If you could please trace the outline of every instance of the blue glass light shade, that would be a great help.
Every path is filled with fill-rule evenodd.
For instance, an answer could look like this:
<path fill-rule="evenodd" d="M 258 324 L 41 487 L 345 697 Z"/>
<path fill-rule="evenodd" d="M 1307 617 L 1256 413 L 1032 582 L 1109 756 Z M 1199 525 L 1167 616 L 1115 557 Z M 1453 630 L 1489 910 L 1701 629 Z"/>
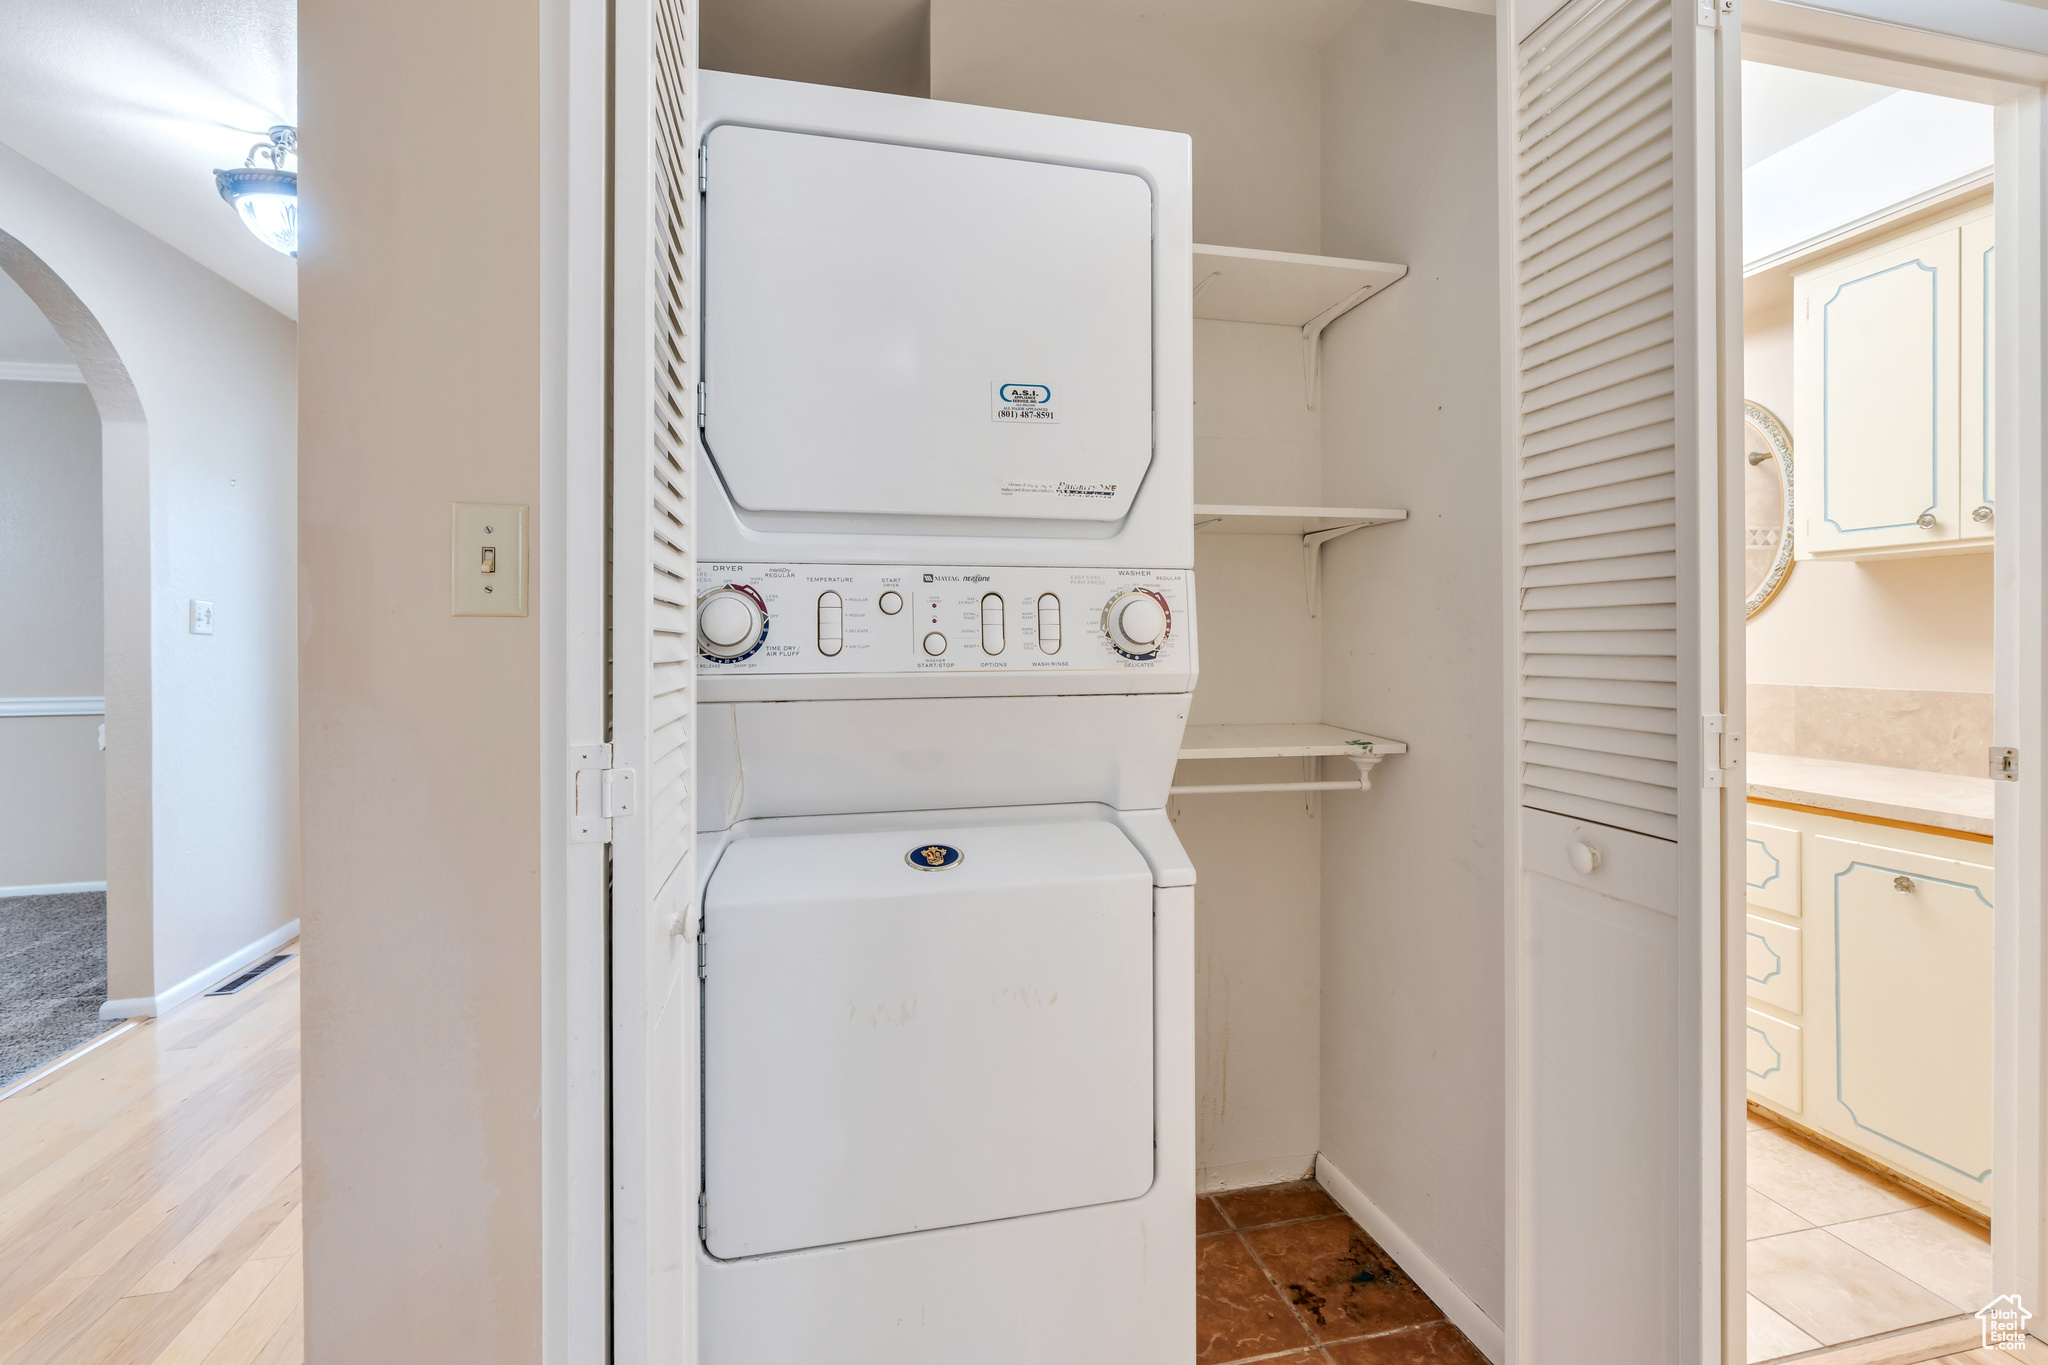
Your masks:
<path fill-rule="evenodd" d="M 297 172 L 278 169 L 251 167 L 215 170 L 216 183 L 221 197 L 235 208 L 250 231 L 262 242 L 280 252 L 296 258 L 298 243 L 297 206 Z"/>

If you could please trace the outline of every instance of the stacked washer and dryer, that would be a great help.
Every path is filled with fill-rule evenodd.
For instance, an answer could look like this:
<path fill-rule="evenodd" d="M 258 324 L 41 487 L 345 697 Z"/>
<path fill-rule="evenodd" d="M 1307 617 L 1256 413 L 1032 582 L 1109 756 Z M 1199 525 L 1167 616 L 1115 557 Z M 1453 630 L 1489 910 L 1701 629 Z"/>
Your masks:
<path fill-rule="evenodd" d="M 1193 871 L 1163 811 L 1197 669 L 1192 563 L 1190 142 L 1177 134 L 705 72 L 701 81 L 704 461 L 698 479 L 703 1192 L 698 1279 L 704 1365 L 887 1365 L 1078 1361 L 1185 1365 L 1194 1349 Z"/>

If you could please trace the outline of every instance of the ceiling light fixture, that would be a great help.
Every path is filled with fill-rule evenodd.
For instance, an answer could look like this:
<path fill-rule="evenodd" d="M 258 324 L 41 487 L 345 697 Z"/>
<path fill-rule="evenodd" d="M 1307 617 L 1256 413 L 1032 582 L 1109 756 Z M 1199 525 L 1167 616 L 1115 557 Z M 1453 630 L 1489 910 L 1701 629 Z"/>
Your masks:
<path fill-rule="evenodd" d="M 234 207 L 251 233 L 270 248 L 296 258 L 298 247 L 297 199 L 297 172 L 283 168 L 287 156 L 296 157 L 296 129 L 286 124 L 269 128 L 266 141 L 253 145 L 242 168 L 215 170 L 214 176 L 221 198 Z M 268 159 L 268 167 L 257 166 L 258 156 Z"/>

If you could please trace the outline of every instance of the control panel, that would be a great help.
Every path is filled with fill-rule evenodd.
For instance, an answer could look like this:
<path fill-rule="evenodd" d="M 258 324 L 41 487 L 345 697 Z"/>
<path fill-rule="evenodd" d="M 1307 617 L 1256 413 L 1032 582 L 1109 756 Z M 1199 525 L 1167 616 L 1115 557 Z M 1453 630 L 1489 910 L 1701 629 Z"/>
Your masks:
<path fill-rule="evenodd" d="M 698 569 L 697 649 L 707 675 L 858 673 L 864 674 L 1186 670 L 1190 574 L 1184 570 L 929 567 L 703 563 Z"/>

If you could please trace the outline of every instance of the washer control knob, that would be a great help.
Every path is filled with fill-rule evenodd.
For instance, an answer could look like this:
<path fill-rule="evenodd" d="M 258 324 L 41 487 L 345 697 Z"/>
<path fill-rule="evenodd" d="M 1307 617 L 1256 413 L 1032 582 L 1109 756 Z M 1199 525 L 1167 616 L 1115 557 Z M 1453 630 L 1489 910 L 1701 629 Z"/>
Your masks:
<path fill-rule="evenodd" d="M 730 585 L 704 594 L 698 601 L 698 645 L 702 653 L 715 659 L 743 659 L 757 649 L 766 635 L 767 615 L 764 607 L 749 590 Z"/>
<path fill-rule="evenodd" d="M 925 653 L 930 656 L 936 657 L 944 654 L 947 647 L 947 639 L 941 632 L 933 631 L 928 633 L 923 637 L 922 644 Z"/>
<path fill-rule="evenodd" d="M 893 590 L 882 593 L 878 601 L 878 606 L 885 615 L 894 615 L 899 613 L 903 606 L 903 599 L 901 595 Z"/>
<path fill-rule="evenodd" d="M 1170 618 L 1162 599 L 1152 591 L 1139 589 L 1121 593 L 1111 599 L 1103 612 L 1103 629 L 1115 648 L 1128 655 L 1141 656 L 1154 654 L 1164 642 L 1170 630 Z"/>

